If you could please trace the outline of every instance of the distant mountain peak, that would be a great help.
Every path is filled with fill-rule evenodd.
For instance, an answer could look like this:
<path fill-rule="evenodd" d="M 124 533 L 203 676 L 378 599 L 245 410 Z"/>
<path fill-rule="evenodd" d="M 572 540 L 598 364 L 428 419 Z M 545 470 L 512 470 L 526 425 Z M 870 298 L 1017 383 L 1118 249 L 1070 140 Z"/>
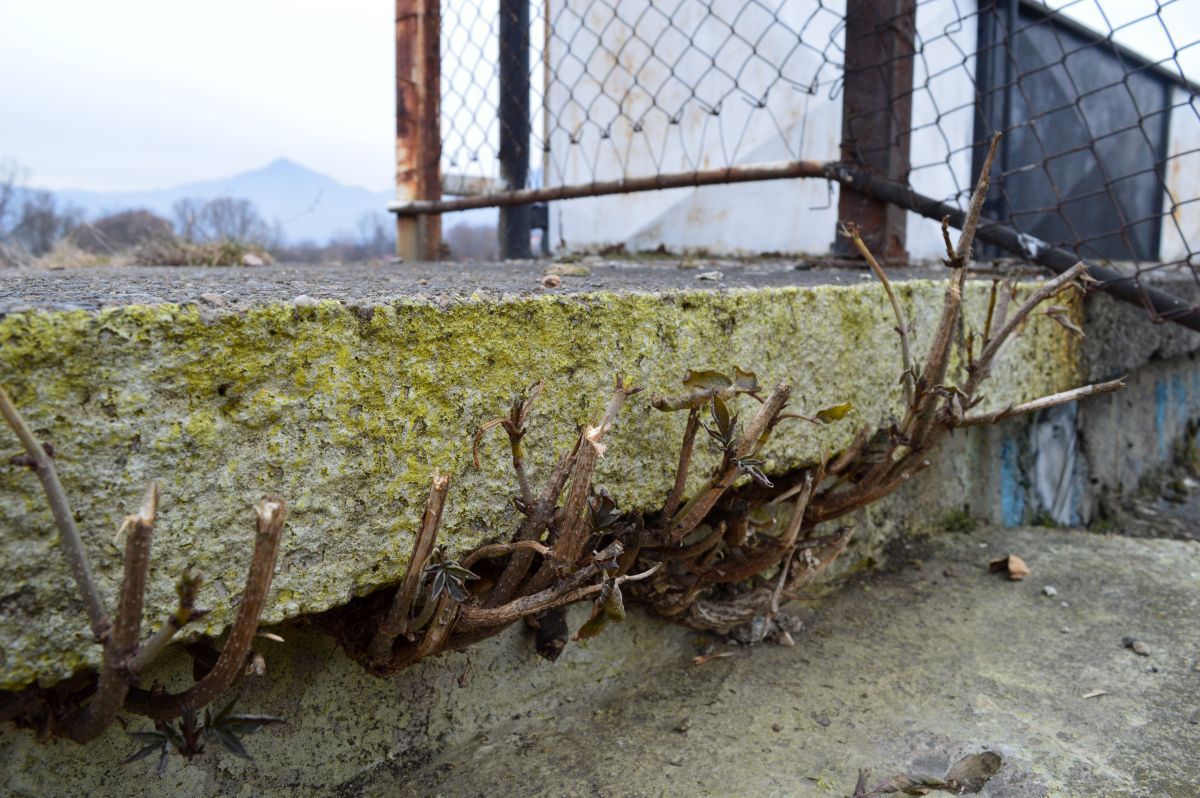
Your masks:
<path fill-rule="evenodd" d="M 332 180 L 333 179 L 314 171 L 295 161 L 284 157 L 280 157 L 273 160 L 260 170 L 254 170 L 282 175 L 291 174 L 301 174 L 321 177 L 327 179 Z"/>

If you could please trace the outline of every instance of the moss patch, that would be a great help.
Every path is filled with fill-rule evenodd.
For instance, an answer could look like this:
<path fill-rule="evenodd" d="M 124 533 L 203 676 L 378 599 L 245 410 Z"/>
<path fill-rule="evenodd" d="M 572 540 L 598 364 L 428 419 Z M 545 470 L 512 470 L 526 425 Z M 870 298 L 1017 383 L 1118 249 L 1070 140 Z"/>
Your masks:
<path fill-rule="evenodd" d="M 538 378 L 547 382 L 532 419 L 526 454 L 532 479 L 538 483 L 581 425 L 600 414 L 617 371 L 653 392 L 674 392 L 686 368 L 754 369 L 764 384 L 789 380 L 797 409 L 810 410 L 849 400 L 855 409 L 846 420 L 819 429 L 800 423 L 784 426 L 766 450 L 768 472 L 796 467 L 848 442 L 860 424 L 880 424 L 898 411 L 900 358 L 890 310 L 877 284 L 854 284 L 715 292 L 611 293 L 436 304 L 416 301 L 364 308 L 326 301 L 315 305 L 268 304 L 207 319 L 189 305 L 126 306 L 94 313 L 30 311 L 0 319 L 0 377 L 39 435 L 51 443 L 106 596 L 115 595 L 121 560 L 112 535 L 149 478 L 162 481 L 163 495 L 146 616 L 154 623 L 172 604 L 174 579 L 189 564 L 207 577 L 201 603 L 212 610 L 202 631 L 216 635 L 232 620 L 253 536 L 253 503 L 266 492 L 282 495 L 292 508 L 266 622 L 329 608 L 402 576 L 432 472 L 452 473 L 442 538 L 456 553 L 509 534 L 515 524 L 508 459 L 499 438 L 486 444 L 481 471 L 470 464 L 470 435 L 481 422 L 504 411 L 514 393 Z M 0 573 L 15 592 L 0 597 L 0 689 L 52 681 L 98 659 L 99 650 L 72 633 L 86 623 L 57 549 L 52 522 L 32 473 L 0 464 Z M 670 487 L 684 415 L 658 413 L 641 395 L 625 409 L 595 480 L 628 508 L 654 509 Z M 1077 345 L 1049 319 L 1037 317 L 1007 355 L 987 392 L 989 406 L 1000 407 L 1073 385 L 1079 376 Z M 910 280 L 897 286 L 913 320 L 915 353 L 926 351 L 941 304 L 941 283 Z M 988 285 L 974 282 L 968 289 L 969 319 L 982 319 Z M 697 479 L 716 460 L 701 445 Z"/>

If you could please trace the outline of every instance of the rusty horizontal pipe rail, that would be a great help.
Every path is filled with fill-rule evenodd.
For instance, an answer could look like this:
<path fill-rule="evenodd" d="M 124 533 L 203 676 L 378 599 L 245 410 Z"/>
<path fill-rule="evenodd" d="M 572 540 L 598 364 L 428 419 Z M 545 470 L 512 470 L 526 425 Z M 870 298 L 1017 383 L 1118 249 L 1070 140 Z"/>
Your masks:
<path fill-rule="evenodd" d="M 958 207 L 918 193 L 905 183 L 889 180 L 850 164 L 834 162 L 790 161 L 575 185 L 523 190 L 437 201 L 392 202 L 388 209 L 400 216 L 416 216 L 479 208 L 698 186 L 792 178 L 817 178 L 831 181 L 932 219 L 949 218 L 951 226 L 960 229 L 966 213 Z M 1158 317 L 1200 332 L 1200 307 L 1105 266 L 1087 263 L 1088 274 L 1099 283 L 1099 287 L 1116 298 L 1147 310 Z M 995 220 L 982 218 L 975 238 L 1061 274 L 1081 260 L 1074 252 L 1052 245 Z"/>
<path fill-rule="evenodd" d="M 1159 289 L 1143 284 L 1138 277 L 1123 274 L 1114 269 L 1085 261 L 1088 275 L 1098 282 L 1101 289 L 1118 299 L 1145 309 L 1156 317 L 1177 323 L 1200 332 L 1200 307 Z M 950 225 L 961 230 L 965 214 L 962 209 L 915 192 L 906 184 L 888 180 L 852 167 L 831 164 L 826 173 L 830 179 L 936 221 L 948 217 Z M 975 240 L 991 244 L 1020 257 L 1061 274 L 1082 260 L 1076 253 L 1057 247 L 996 220 L 980 218 Z"/>
<path fill-rule="evenodd" d="M 500 207 L 605 195 L 633 193 L 677 188 L 805 177 L 812 178 L 828 177 L 829 164 L 813 161 L 787 161 L 682 173 L 676 173 L 575 185 L 510 191 L 496 194 L 465 197 L 459 199 L 401 202 L 397 201 L 389 204 L 388 209 L 399 216 L 420 216 L 487 207 Z"/>

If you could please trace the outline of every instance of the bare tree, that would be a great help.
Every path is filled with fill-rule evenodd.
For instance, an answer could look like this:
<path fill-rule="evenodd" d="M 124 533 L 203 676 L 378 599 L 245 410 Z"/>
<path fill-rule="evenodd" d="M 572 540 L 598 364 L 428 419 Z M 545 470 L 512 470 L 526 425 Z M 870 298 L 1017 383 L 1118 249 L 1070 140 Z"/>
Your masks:
<path fill-rule="evenodd" d="M 185 241 L 195 241 L 199 232 L 200 218 L 201 211 L 204 205 L 203 201 L 195 198 L 183 198 L 176 201 L 172 206 L 172 216 L 176 232 Z"/>
<path fill-rule="evenodd" d="M 28 191 L 23 193 L 19 215 L 6 237 L 10 247 L 34 257 L 40 256 L 50 251 L 56 243 L 74 229 L 83 218 L 82 210 L 69 205 L 60 207 L 53 193 L 46 191 Z"/>
<path fill-rule="evenodd" d="M 243 198 L 220 197 L 206 201 L 200 198 L 182 198 L 172 205 L 172 216 L 176 232 L 180 238 L 190 242 L 209 242 L 234 241 L 265 246 L 270 245 L 275 237 L 272 227 L 265 222 L 252 202 Z"/>
<path fill-rule="evenodd" d="M 25 176 L 25 170 L 12 158 L 2 158 L 0 162 L 0 241 L 6 237 L 17 216 L 18 193 Z"/>

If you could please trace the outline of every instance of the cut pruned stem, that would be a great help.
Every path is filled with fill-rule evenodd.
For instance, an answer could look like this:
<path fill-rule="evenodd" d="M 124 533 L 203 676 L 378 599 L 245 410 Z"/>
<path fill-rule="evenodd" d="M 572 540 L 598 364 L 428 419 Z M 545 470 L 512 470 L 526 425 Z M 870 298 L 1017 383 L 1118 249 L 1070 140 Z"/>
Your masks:
<path fill-rule="evenodd" d="M 435 473 L 432 479 L 420 526 L 415 538 L 407 570 L 385 618 L 376 631 L 369 646 L 369 656 L 375 660 L 384 660 L 389 654 L 396 638 L 409 631 L 410 613 L 420 585 L 424 568 L 435 547 L 446 495 L 450 481 L 449 476 Z"/>
<path fill-rule="evenodd" d="M 1046 409 L 1079 400 L 1088 397 L 1110 393 L 1125 387 L 1123 378 L 1107 382 L 1089 385 L 1047 396 L 991 413 L 964 416 L 955 425 L 961 427 L 994 424 L 1011 417 Z"/>
<path fill-rule="evenodd" d="M 628 386 L 619 375 L 609 403 L 598 425 L 584 430 L 577 451 L 571 477 L 571 481 L 563 511 L 561 530 L 552 550 L 552 559 L 546 559 L 522 592 L 530 593 L 539 591 L 548 586 L 556 577 L 559 564 L 573 565 L 581 555 L 591 530 L 589 499 L 593 474 L 596 464 L 604 452 L 603 438 L 612 427 L 626 399 L 642 389 Z"/>
<path fill-rule="evenodd" d="M 19 439 L 33 464 L 58 527 L 61 547 L 88 614 L 91 631 L 96 641 L 103 641 L 108 636 L 110 620 L 101 597 L 68 500 L 57 474 L 53 461 L 29 428 L 5 390 L 0 385 L 0 413 Z"/>
<path fill-rule="evenodd" d="M 191 688 L 179 694 L 152 693 L 149 700 L 137 702 L 131 709 L 154 720 L 168 720 L 190 709 L 197 709 L 213 701 L 243 673 L 246 661 L 272 581 L 274 566 L 287 513 L 286 503 L 278 497 L 264 497 L 256 507 L 256 538 L 240 606 L 229 636 L 213 668 Z"/>
<path fill-rule="evenodd" d="M 993 137 L 969 205 L 956 251 L 948 253 L 948 264 L 953 269 L 947 285 L 943 308 L 921 379 L 923 388 L 915 403 L 918 407 L 907 414 L 902 429 L 906 436 L 919 441 L 928 430 L 937 405 L 929 393 L 944 382 L 948 366 L 953 333 L 960 316 L 964 283 L 974 237 L 990 185 L 990 172 L 1000 137 L 997 132 Z M 947 222 L 943 219 L 943 229 L 947 230 Z"/>
<path fill-rule="evenodd" d="M 103 664 L 96 691 L 88 705 L 68 726 L 68 736 L 77 742 L 87 742 L 99 736 L 113 721 L 122 707 L 130 686 L 128 666 L 138 641 L 158 500 L 158 485 L 152 481 L 148 487 L 139 513 L 126 519 L 127 534 L 125 547 L 123 579 L 115 622 L 104 645 Z"/>

